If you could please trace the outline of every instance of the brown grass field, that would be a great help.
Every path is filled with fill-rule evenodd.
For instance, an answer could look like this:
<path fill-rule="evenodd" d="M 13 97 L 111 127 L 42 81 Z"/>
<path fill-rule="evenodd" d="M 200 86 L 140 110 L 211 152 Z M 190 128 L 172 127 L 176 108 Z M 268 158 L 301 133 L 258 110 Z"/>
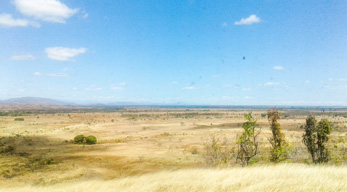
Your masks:
<path fill-rule="evenodd" d="M 213 136 L 229 143 L 234 147 L 237 136 L 242 132 L 241 126 L 244 121 L 243 115 L 251 110 L 209 109 L 198 109 L 182 110 L 161 109 L 156 111 L 148 110 L 141 110 L 134 112 L 62 113 L 22 116 L 25 121 L 14 121 L 15 117 L 7 116 L 0 117 L 0 142 L 2 151 L 10 146 L 15 149 L 0 153 L 0 191 L 183 191 L 341 191 L 347 191 L 347 178 L 346 151 L 341 152 L 336 149 L 345 149 L 344 141 L 347 140 L 347 117 L 317 114 L 317 119 L 326 118 L 333 122 L 334 128 L 331 138 L 331 142 L 333 159 L 326 165 L 312 165 L 308 154 L 302 142 L 303 130 L 299 127 L 305 123 L 305 115 L 291 113 L 280 121 L 283 131 L 293 150 L 288 160 L 278 165 L 271 164 L 269 160 L 269 146 L 268 139 L 270 135 L 269 125 L 266 117 L 261 116 L 266 110 L 253 110 L 253 114 L 261 131 L 259 140 L 260 144 L 260 153 L 256 158 L 258 162 L 249 167 L 243 168 L 235 163 L 213 167 L 205 162 L 205 146 Z M 96 136 L 99 142 L 95 145 L 79 145 L 72 142 L 73 138 L 79 134 Z M 345 110 L 340 112 L 346 114 Z"/>

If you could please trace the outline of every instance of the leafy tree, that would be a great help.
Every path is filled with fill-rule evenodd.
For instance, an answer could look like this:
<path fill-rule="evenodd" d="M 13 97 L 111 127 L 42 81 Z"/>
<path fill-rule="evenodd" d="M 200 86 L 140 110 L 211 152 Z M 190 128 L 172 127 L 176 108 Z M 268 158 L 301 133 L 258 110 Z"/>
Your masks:
<path fill-rule="evenodd" d="M 317 136 L 315 132 L 317 122 L 314 116 L 308 116 L 306 119 L 306 123 L 304 127 L 305 132 L 303 136 L 303 141 L 307 148 L 307 149 L 311 156 L 313 162 L 315 162 L 315 152 L 317 151 L 316 147 L 315 142 Z"/>
<path fill-rule="evenodd" d="M 329 139 L 328 135 L 331 133 L 331 129 L 332 129 L 330 124 L 332 124 L 326 119 L 322 119 L 318 124 L 317 129 L 316 127 L 317 137 L 317 143 L 316 141 L 317 147 L 317 161 L 318 163 L 327 162 L 329 157 L 328 150 L 326 147 L 326 143 L 327 143 Z"/>
<path fill-rule="evenodd" d="M 258 143 L 257 138 L 260 133 L 260 128 L 259 131 L 256 131 L 256 120 L 254 120 L 251 113 L 249 113 L 244 116 L 247 121 L 243 125 L 243 131 L 242 135 L 238 138 L 237 142 L 238 146 L 238 150 L 236 160 L 236 162 L 240 163 L 243 167 L 249 165 L 251 159 L 259 153 L 258 150 Z"/>
<path fill-rule="evenodd" d="M 305 131 L 304 135 L 303 136 L 303 141 L 307 148 L 307 149 L 311 156 L 313 162 L 316 163 L 320 163 L 327 162 L 329 157 L 328 150 L 326 147 L 326 144 L 329 139 L 328 135 L 331 133 L 331 123 L 326 119 L 322 119 L 317 126 L 317 121 L 314 116 L 308 116 L 306 120 L 306 123 L 304 127 Z"/>
<path fill-rule="evenodd" d="M 270 128 L 272 133 L 272 137 L 268 139 L 271 145 L 271 156 L 270 160 L 273 162 L 278 162 L 286 159 L 288 154 L 287 155 L 288 147 L 288 143 L 286 142 L 284 134 L 281 131 L 281 126 L 279 122 L 278 124 L 278 119 L 280 119 L 280 114 L 277 109 L 272 109 L 274 110 L 269 110 L 267 114 L 268 116 L 268 120 L 270 124 Z"/>

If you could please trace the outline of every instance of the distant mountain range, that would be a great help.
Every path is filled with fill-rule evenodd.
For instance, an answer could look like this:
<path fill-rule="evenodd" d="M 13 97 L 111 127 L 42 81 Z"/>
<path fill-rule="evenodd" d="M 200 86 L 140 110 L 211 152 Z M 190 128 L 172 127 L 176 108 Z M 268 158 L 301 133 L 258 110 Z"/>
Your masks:
<path fill-rule="evenodd" d="M 70 102 L 66 102 L 47 98 L 33 97 L 21 97 L 19 98 L 13 98 L 5 100 L 0 100 L 0 104 L 11 105 L 23 105 L 42 106 L 59 106 L 88 107 L 98 107 L 117 106 L 127 106 L 144 105 L 139 103 L 125 102 L 116 102 L 104 104 L 105 103 L 100 103 L 82 104 L 78 104 Z"/>
<path fill-rule="evenodd" d="M 52 99 L 36 97 L 22 97 L 20 98 L 13 98 L 5 100 L 0 101 L 0 104 L 15 105 L 32 105 L 49 106 L 68 106 L 77 105 L 73 103 L 60 101 Z"/>

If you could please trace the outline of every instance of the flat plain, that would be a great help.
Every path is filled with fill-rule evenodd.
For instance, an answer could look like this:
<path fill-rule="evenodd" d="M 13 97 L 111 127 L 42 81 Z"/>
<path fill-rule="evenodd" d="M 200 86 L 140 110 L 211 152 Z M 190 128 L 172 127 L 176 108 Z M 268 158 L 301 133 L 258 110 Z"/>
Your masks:
<path fill-rule="evenodd" d="M 0 161 L 0 191 L 62 191 L 66 190 L 73 191 L 120 191 L 228 191 L 232 190 L 243 191 L 300 191 L 314 190 L 321 191 L 346 191 L 347 169 L 344 153 L 337 154 L 333 153 L 335 159 L 326 165 L 312 165 L 308 154 L 302 142 L 303 129 L 299 128 L 305 123 L 307 114 L 314 114 L 319 119 L 326 118 L 332 122 L 334 129 L 331 135 L 331 146 L 336 145 L 340 149 L 346 147 L 344 142 L 347 138 L 347 118 L 343 115 L 347 112 L 339 109 L 332 112 L 290 110 L 282 111 L 281 125 L 286 138 L 292 147 L 292 151 L 288 160 L 277 165 L 272 164 L 269 160 L 269 144 L 268 139 L 271 135 L 265 109 L 193 109 L 135 108 L 113 112 L 102 112 L 40 113 L 21 116 L 25 121 L 14 121 L 19 117 L 5 116 L 0 117 L 0 134 L 2 151 Z M 260 151 L 256 158 L 256 163 L 248 167 L 244 168 L 234 162 L 224 165 L 211 166 L 206 161 L 206 148 L 214 137 L 220 140 L 228 147 L 236 147 L 236 139 L 242 132 L 242 125 L 245 121 L 244 115 L 251 111 L 261 132 L 259 137 Z M 72 139 L 79 134 L 96 136 L 98 141 L 96 145 L 75 144 Z M 323 185 L 320 181 L 328 179 L 331 185 Z M 297 189 L 288 187 L 298 181 Z"/>

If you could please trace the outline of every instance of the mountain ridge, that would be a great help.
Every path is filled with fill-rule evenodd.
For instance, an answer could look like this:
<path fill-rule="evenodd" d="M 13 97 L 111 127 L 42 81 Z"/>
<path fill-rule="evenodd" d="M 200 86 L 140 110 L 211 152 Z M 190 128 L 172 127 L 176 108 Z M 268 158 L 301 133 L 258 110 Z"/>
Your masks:
<path fill-rule="evenodd" d="M 66 106 L 77 105 L 71 102 L 66 102 L 53 99 L 37 97 L 20 97 L 18 98 L 12 98 L 5 100 L 1 100 L 0 102 L 1 104 L 16 105 L 37 105 L 54 106 Z"/>

